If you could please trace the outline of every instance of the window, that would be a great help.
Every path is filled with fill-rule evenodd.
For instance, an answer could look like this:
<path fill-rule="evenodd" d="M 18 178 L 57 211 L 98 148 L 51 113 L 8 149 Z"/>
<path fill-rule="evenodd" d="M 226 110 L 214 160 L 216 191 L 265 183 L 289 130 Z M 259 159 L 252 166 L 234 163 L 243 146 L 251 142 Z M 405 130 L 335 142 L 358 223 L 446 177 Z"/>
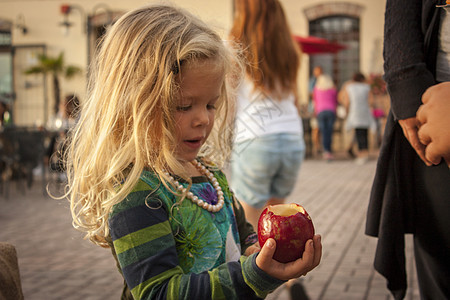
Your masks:
<path fill-rule="evenodd" d="M 360 31 L 359 18 L 337 15 L 334 16 L 329 16 L 310 21 L 309 26 L 309 32 L 311 36 L 321 37 L 333 42 L 345 45 L 347 48 L 335 54 L 324 54 L 312 55 L 310 58 L 310 75 L 314 66 L 321 66 L 326 74 L 330 74 L 339 88 L 343 83 L 351 78 L 354 72 L 359 71 L 360 67 L 360 54 L 359 33 Z"/>
<path fill-rule="evenodd" d="M 0 101 L 9 104 L 13 101 L 12 79 L 12 61 L 11 38 L 11 31 L 0 31 Z"/>

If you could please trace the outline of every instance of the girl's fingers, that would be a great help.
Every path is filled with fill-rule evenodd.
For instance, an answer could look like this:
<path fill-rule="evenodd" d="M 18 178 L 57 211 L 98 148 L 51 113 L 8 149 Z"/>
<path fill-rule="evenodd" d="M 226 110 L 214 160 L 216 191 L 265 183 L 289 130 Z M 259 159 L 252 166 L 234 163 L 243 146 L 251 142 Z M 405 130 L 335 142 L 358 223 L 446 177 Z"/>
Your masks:
<path fill-rule="evenodd" d="M 274 239 L 270 238 L 265 242 L 265 243 L 261 250 L 256 259 L 256 263 L 259 268 L 263 270 L 265 270 L 270 266 L 276 247 L 276 243 Z"/>
<path fill-rule="evenodd" d="M 313 240 L 309 240 L 306 242 L 305 249 L 305 250 L 300 261 L 303 266 L 303 269 L 307 272 L 311 270 L 313 268 L 315 252 L 314 249 L 314 245 Z"/>
<path fill-rule="evenodd" d="M 319 235 L 315 235 L 313 239 L 314 243 L 314 252 L 315 250 L 314 258 L 314 262 L 313 266 L 314 268 L 318 266 L 319 265 L 321 260 L 322 252 L 321 236 Z"/>
<path fill-rule="evenodd" d="M 302 258 L 298 260 L 298 264 L 301 264 L 302 271 L 299 275 L 304 275 L 319 265 L 321 258 L 322 253 L 321 236 L 319 235 L 315 235 L 312 240 L 308 240 L 305 247 L 305 251 L 303 254 Z"/>

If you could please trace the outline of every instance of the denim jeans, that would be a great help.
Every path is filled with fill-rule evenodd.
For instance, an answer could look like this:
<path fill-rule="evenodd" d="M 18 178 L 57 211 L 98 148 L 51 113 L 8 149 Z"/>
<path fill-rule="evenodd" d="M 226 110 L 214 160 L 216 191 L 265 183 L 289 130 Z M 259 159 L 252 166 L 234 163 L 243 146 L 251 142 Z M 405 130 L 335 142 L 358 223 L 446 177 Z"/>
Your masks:
<path fill-rule="evenodd" d="M 286 198 L 291 192 L 297 180 L 297 176 L 304 158 L 305 150 L 305 144 L 302 136 L 298 134 L 284 133 L 265 135 L 254 139 L 250 141 L 245 141 L 235 144 L 232 155 L 231 168 L 232 173 L 231 178 L 230 185 L 238 199 L 256 208 L 260 208 L 264 206 L 270 198 Z"/>
<path fill-rule="evenodd" d="M 335 113 L 333 111 L 325 110 L 317 114 L 317 118 L 320 132 L 321 132 L 322 138 L 322 145 L 324 149 L 325 152 L 331 152 L 332 137 L 333 133 L 334 124 L 336 117 Z"/>

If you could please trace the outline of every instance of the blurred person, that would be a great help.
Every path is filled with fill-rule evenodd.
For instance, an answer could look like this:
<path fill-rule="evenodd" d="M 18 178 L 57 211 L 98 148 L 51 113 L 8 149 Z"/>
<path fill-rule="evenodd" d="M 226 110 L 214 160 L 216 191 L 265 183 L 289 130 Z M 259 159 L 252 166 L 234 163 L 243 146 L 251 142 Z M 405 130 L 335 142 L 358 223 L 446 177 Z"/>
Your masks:
<path fill-rule="evenodd" d="M 347 108 L 348 112 L 346 123 L 346 130 L 354 130 L 354 139 L 358 146 L 357 156 L 355 162 L 358 164 L 362 164 L 368 161 L 369 155 L 369 143 L 368 139 L 369 129 L 375 126 L 374 120 L 371 112 L 370 105 L 371 100 L 370 85 L 365 81 L 365 77 L 361 72 L 356 72 L 353 76 L 351 81 L 345 83 L 342 89 L 342 96 L 341 100 L 343 105 Z M 351 143 L 350 148 L 351 150 L 352 145 Z"/>
<path fill-rule="evenodd" d="M 318 77 L 323 74 L 323 68 L 320 66 L 315 66 L 313 69 L 312 75 L 309 81 L 309 110 L 311 114 L 310 124 L 311 128 L 311 137 L 313 145 L 313 149 L 315 152 L 317 154 L 322 152 L 321 141 L 320 143 L 321 138 L 319 126 L 316 114 L 315 113 L 315 106 L 313 98 L 313 93 Z"/>
<path fill-rule="evenodd" d="M 305 151 L 301 119 L 298 112 L 298 104 L 296 80 L 300 61 L 300 50 L 293 40 L 281 4 L 278 0 L 235 0 L 236 13 L 233 26 L 230 35 L 233 40 L 242 46 L 244 58 L 248 61 L 246 75 L 237 92 L 236 129 L 232 159 L 232 187 L 239 191 L 237 195 L 241 199 L 249 221 L 256 227 L 260 213 L 267 204 L 281 204 L 293 189 Z"/>
<path fill-rule="evenodd" d="M 60 102 L 58 111 L 55 116 L 48 121 L 47 130 L 51 132 L 51 137 L 49 145 L 47 148 L 45 160 L 47 165 L 49 166 L 51 170 L 59 172 L 64 172 L 63 161 L 64 159 L 65 143 L 67 139 L 67 135 L 69 130 L 74 127 L 77 121 L 80 103 L 79 98 L 73 94 L 69 94 Z M 64 177 L 62 173 L 60 178 Z"/>
<path fill-rule="evenodd" d="M 450 82 L 450 22 L 449 13 L 446 8 L 435 6 L 446 2 L 434 0 L 387 0 L 386 6 L 384 38 L 384 77 L 391 100 L 391 108 L 386 125 L 369 203 L 366 226 L 366 234 L 378 237 L 374 263 L 375 269 L 387 278 L 387 286 L 397 300 L 404 298 L 407 287 L 404 247 L 405 249 L 404 235 L 412 232 L 414 243 L 414 254 L 421 299 L 450 299 L 450 200 L 450 173 L 447 163 L 442 160 L 437 166 L 434 155 L 432 162 L 427 156 L 427 129 L 426 121 L 421 134 L 420 125 L 417 115 L 425 91 L 440 82 Z M 429 151 L 435 145 L 431 141 Z"/>
<path fill-rule="evenodd" d="M 8 104 L 6 102 L 2 101 L 0 101 L 0 127 L 2 128 L 11 124 L 11 117 Z"/>
<path fill-rule="evenodd" d="M 315 112 L 322 138 L 323 158 L 329 161 L 333 160 L 332 147 L 332 141 L 335 119 L 336 121 L 337 95 L 337 90 L 331 77 L 325 74 L 321 74 L 317 79 L 316 85 L 313 90 L 313 97 Z"/>
<path fill-rule="evenodd" d="M 235 0 L 235 19 L 230 34 L 231 39 L 241 45 L 244 58 L 248 61 L 245 77 L 238 90 L 235 124 L 236 130 L 231 163 L 231 186 L 240 200 L 245 211 L 248 220 L 256 229 L 261 212 L 268 205 L 282 204 L 293 190 L 305 153 L 302 122 L 300 115 L 297 86 L 297 79 L 300 63 L 300 50 L 292 37 L 281 3 L 277 0 Z M 297 299 L 304 299 L 306 295 L 301 283 L 290 281 L 290 294 Z"/>
<path fill-rule="evenodd" d="M 47 129 L 53 131 L 66 131 L 74 126 L 76 122 L 78 116 L 78 112 L 80 103 L 79 98 L 74 94 L 69 94 L 59 103 L 59 107 L 57 112 L 47 123 Z"/>

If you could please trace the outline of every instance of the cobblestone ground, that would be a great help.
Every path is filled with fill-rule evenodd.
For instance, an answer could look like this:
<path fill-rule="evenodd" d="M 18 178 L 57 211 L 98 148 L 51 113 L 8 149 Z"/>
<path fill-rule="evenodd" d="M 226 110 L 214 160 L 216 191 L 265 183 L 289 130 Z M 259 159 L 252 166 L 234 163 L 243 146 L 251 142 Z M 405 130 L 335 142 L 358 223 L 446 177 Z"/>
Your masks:
<path fill-rule="evenodd" d="M 122 279 L 116 268 L 109 249 L 100 248 L 83 239 L 82 235 L 72 227 L 69 207 L 66 200 L 55 200 L 44 195 L 41 184 L 37 182 L 29 189 L 11 184 L 8 199 L 3 189 L 0 199 L 0 241 L 10 242 L 17 247 L 23 289 L 26 300 L 47 300 L 51 299 L 80 300 L 120 299 Z M 364 165 L 357 165 L 347 160 L 338 160 L 328 163 L 318 160 L 306 160 L 303 165 L 297 186 L 289 201 L 302 204 L 312 217 L 317 233 L 321 233 L 324 250 L 322 261 L 319 267 L 301 279 L 311 299 L 393 299 L 386 288 L 384 278 L 374 271 L 372 265 L 376 243 L 376 239 L 365 236 L 363 232 L 370 188 L 375 170 L 375 161 L 370 161 Z M 419 299 L 410 238 L 407 242 L 407 261 L 409 284 L 407 299 Z M 268 297 L 268 299 L 289 299 L 287 288 L 282 286 Z"/>

